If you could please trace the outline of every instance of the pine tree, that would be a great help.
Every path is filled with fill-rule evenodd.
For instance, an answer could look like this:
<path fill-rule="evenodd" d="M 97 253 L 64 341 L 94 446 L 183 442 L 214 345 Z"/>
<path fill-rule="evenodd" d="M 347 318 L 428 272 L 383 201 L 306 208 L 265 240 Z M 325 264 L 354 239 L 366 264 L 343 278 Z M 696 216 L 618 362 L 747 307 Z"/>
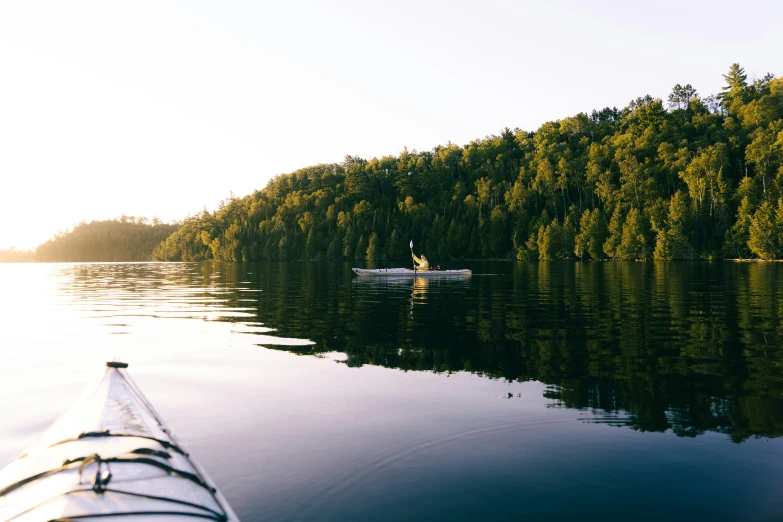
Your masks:
<path fill-rule="evenodd" d="M 376 260 L 379 256 L 380 249 L 378 243 L 379 241 L 377 233 L 373 232 L 370 238 L 365 257 L 368 260 Z"/>
<path fill-rule="evenodd" d="M 607 236 L 607 226 L 602 212 L 598 209 L 586 209 L 581 217 L 579 227 L 579 232 L 575 238 L 575 244 L 574 253 L 578 258 L 583 259 L 587 255 L 592 259 L 602 259 L 606 256 L 602 248 Z"/>
<path fill-rule="evenodd" d="M 778 226 L 778 221 L 783 224 L 783 215 L 781 215 L 779 220 L 776 220 L 775 210 L 769 202 L 765 201 L 753 215 L 752 221 L 749 230 L 749 235 L 748 246 L 752 253 L 765 260 L 778 259 L 781 257 L 781 244 L 779 239 L 781 232 Z M 783 211 L 778 212 L 783 214 Z"/>
<path fill-rule="evenodd" d="M 617 249 L 617 257 L 626 260 L 646 260 L 649 256 L 643 219 L 640 213 L 636 208 L 631 208 L 622 227 L 622 237 L 621 242 Z"/>
<path fill-rule="evenodd" d="M 608 225 L 608 233 L 607 238 L 603 245 L 603 251 L 611 258 L 619 258 L 618 248 L 622 239 L 622 219 L 623 219 L 620 205 L 618 205 L 614 211 Z"/>
<path fill-rule="evenodd" d="M 738 63 L 734 63 L 730 68 L 729 73 L 722 76 L 728 84 L 722 88 L 723 92 L 718 95 L 721 102 L 726 107 L 730 106 L 734 99 L 743 97 L 747 84 L 747 75 L 742 67 Z"/>

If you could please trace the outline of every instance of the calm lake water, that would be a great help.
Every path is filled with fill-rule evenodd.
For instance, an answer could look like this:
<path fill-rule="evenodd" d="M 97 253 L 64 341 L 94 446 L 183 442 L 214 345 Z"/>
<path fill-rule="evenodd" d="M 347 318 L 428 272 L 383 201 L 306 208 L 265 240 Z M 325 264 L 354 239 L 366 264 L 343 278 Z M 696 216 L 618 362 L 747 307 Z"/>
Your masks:
<path fill-rule="evenodd" d="M 671 263 L 461 263 L 475 272 L 465 280 L 369 280 L 353 278 L 349 265 L 324 263 L 266 264 L 1 264 L 0 369 L 0 467 L 13 460 L 62 414 L 114 356 L 126 361 L 136 382 L 215 480 L 243 521 L 448 520 L 783 520 L 783 264 Z"/>

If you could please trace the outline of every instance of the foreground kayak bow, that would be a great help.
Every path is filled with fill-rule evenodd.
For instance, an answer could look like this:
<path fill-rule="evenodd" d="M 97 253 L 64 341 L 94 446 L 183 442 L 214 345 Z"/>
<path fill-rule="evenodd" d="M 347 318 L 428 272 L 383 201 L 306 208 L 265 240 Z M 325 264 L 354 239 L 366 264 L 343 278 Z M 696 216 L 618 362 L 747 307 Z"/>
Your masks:
<path fill-rule="evenodd" d="M 127 363 L 110 362 L 99 381 L 85 392 L 75 405 L 46 432 L 42 439 L 15 461 L 0 471 L 0 520 L 19 522 L 50 520 L 77 521 L 97 518 L 147 522 L 203 519 L 231 522 L 239 520 L 206 473 L 190 456 L 126 373 Z"/>

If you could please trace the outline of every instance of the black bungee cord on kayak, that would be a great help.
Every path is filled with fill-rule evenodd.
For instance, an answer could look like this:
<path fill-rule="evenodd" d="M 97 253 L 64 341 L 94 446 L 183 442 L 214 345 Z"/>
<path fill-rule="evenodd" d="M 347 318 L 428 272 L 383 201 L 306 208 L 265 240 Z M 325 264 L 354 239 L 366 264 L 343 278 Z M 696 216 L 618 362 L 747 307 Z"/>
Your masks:
<path fill-rule="evenodd" d="M 171 449 L 184 456 L 189 457 L 188 453 L 183 450 L 178 446 L 168 441 L 148 436 L 130 433 L 122 433 L 110 432 L 110 430 L 104 430 L 102 431 L 84 432 L 75 437 L 69 439 L 65 439 L 55 443 L 51 444 L 48 448 L 63 444 L 80 440 L 87 438 L 98 437 L 132 437 L 146 439 L 154 441 L 160 444 L 167 449 Z"/>
<path fill-rule="evenodd" d="M 90 464 L 96 464 L 96 472 L 92 482 L 92 487 L 93 491 L 99 494 L 103 493 L 112 476 L 109 460 L 104 460 L 97 453 L 92 456 L 83 458 L 82 463 L 79 468 L 79 482 L 82 483 L 82 473 Z M 62 465 L 66 465 L 74 461 L 67 461 Z M 102 469 L 105 462 L 106 469 Z"/>
<path fill-rule="evenodd" d="M 126 363 L 113 361 L 106 364 L 108 368 L 100 382 L 121 386 L 116 393 L 137 401 L 137 405 L 120 403 L 119 415 L 136 419 L 137 412 L 149 426 L 157 425 L 158 432 L 145 429 L 147 424 L 119 423 L 113 417 L 92 431 L 61 433 L 66 438 L 50 444 L 41 442 L 34 447 L 37 459 L 40 453 L 49 453 L 53 447 L 80 448 L 75 451 L 69 449 L 55 450 L 59 458 L 44 458 L 18 470 L 13 482 L 0 485 L 0 505 L 14 507 L 4 504 L 5 496 L 14 504 L 17 498 L 17 490 L 26 486 L 37 489 L 39 482 L 47 493 L 35 499 L 35 505 L 30 505 L 25 492 L 18 492 L 25 501 L 1 518 L 8 521 L 29 517 L 46 503 L 72 497 L 75 503 L 65 502 L 69 509 L 52 513 L 44 508 L 56 522 L 74 522 L 95 518 L 139 516 L 151 516 L 155 519 L 164 515 L 225 522 L 237 519 L 209 478 L 165 425 L 156 411 L 125 372 Z M 162 480 L 165 488 L 155 487 L 153 480 Z M 57 486 L 61 479 L 69 483 L 67 488 Z M 30 457 L 26 451 L 19 459 Z M 205 501 L 208 495 L 215 503 Z M 115 433 L 109 426 L 120 428 Z"/>
<path fill-rule="evenodd" d="M 8 486 L 0 491 L 1 497 L 33 481 L 73 468 L 75 464 L 80 463 L 79 472 L 80 476 L 86 467 L 92 464 L 98 464 L 100 474 L 100 467 L 102 463 L 123 463 L 146 464 L 159 468 L 168 474 L 181 477 L 193 482 L 214 494 L 216 490 L 197 475 L 184 470 L 180 470 L 154 459 L 147 457 L 135 457 L 131 458 L 115 457 L 103 459 L 97 454 L 81 457 L 64 461 L 62 466 L 27 477 Z M 128 453 L 133 454 L 151 454 L 157 451 L 146 448 L 141 448 Z M 171 458 L 167 453 L 165 458 Z M 105 483 L 110 480 L 110 474 Z"/>
<path fill-rule="evenodd" d="M 206 513 L 197 513 L 182 511 L 137 511 L 76 515 L 78 516 L 53 519 L 48 522 L 77 522 L 84 519 L 93 518 L 103 518 L 146 515 L 179 515 L 194 518 L 213 520 L 219 522 L 228 522 L 228 516 L 200 505 L 166 497 L 136 493 L 106 488 L 104 492 L 114 493 L 153 500 L 158 500 L 204 510 Z M 14 519 L 22 516 L 29 511 L 36 508 L 32 508 L 13 517 L 5 522 L 10 522 Z"/>
<path fill-rule="evenodd" d="M 177 469 L 165 463 L 149 457 L 156 457 L 167 460 L 172 458 L 168 452 L 147 448 L 138 448 L 127 453 L 127 455 L 143 455 L 145 456 L 127 458 L 122 456 L 107 458 L 103 458 L 98 454 L 65 460 L 62 466 L 54 469 L 39 473 L 10 485 L 0 491 L 1 497 L 27 484 L 72 468 L 79 464 L 80 484 L 82 474 L 86 468 L 93 464 L 97 466 L 96 473 L 91 483 L 91 488 L 96 494 L 115 493 L 150 499 L 163 501 L 204 510 L 209 513 L 202 514 L 170 511 L 150 513 L 131 512 L 108 514 L 83 515 L 70 519 L 57 519 L 62 521 L 71 520 L 79 520 L 83 518 L 152 514 L 184 515 L 221 521 L 229 520 L 226 514 L 217 512 L 202 505 L 167 497 L 157 496 L 126 491 L 108 487 L 112 477 L 110 463 L 126 463 L 151 465 L 164 471 L 169 475 L 177 476 L 193 482 L 205 489 L 214 496 L 216 490 L 197 475 L 186 471 Z M 102 436 L 109 436 L 102 432 Z M 20 513 L 15 518 L 24 514 Z"/>

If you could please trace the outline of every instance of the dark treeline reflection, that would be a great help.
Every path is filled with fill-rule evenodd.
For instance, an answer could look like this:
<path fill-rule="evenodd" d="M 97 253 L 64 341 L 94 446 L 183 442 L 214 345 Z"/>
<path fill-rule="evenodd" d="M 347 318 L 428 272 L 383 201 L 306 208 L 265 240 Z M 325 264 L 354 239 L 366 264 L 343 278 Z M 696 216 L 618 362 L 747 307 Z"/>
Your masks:
<path fill-rule="evenodd" d="M 263 342 L 263 346 L 306 354 L 343 352 L 348 366 L 379 365 L 397 369 L 445 372 L 469 371 L 490 378 L 543 381 L 554 406 L 593 410 L 590 421 L 620 425 L 643 431 L 663 432 L 670 429 L 679 436 L 694 436 L 710 431 L 725 433 L 737 442 L 753 436 L 779 437 L 783 431 L 783 352 L 780 332 L 783 315 L 782 266 L 777 264 L 660 262 L 650 263 L 489 263 L 473 263 L 474 276 L 466 280 L 363 279 L 352 276 L 349 265 L 326 263 L 215 263 L 170 265 L 74 266 L 75 285 L 93 287 L 100 280 L 103 291 L 118 285 L 131 289 L 143 300 L 142 287 L 158 294 L 187 286 L 201 306 L 224 310 L 220 320 L 264 325 L 280 338 L 310 339 L 314 345 L 292 346 Z"/>

